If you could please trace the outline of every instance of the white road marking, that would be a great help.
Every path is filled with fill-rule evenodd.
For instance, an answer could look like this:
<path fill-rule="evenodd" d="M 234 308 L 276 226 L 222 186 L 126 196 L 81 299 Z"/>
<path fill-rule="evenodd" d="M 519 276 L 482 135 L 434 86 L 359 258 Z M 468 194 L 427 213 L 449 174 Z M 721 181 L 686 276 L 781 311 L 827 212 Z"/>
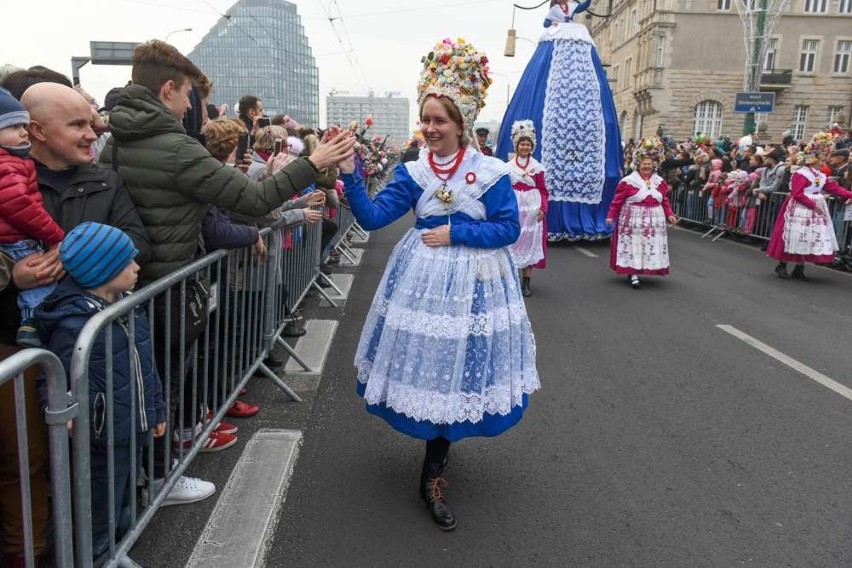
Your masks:
<path fill-rule="evenodd" d="M 794 359 L 730 325 L 717 325 L 718 328 L 730 334 L 802 374 L 837 393 L 851 401 L 852 401 L 852 390 L 821 373 Z"/>
<path fill-rule="evenodd" d="M 598 255 L 582 247 L 576 245 L 572 247 L 577 251 L 586 256 L 590 258 L 598 258 Z"/>

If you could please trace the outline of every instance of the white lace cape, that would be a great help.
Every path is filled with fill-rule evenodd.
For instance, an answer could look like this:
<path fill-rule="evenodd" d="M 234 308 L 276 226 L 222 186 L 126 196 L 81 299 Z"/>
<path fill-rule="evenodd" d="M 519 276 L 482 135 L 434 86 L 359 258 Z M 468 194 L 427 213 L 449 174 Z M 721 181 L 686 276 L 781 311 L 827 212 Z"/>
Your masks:
<path fill-rule="evenodd" d="M 519 167 L 516 162 L 516 154 L 510 152 L 508 163 L 510 170 L 510 179 L 513 185 L 520 182 L 530 186 L 535 186 L 535 181 L 533 176 L 544 171 L 543 165 L 530 155 L 528 165 L 525 170 Z"/>
<path fill-rule="evenodd" d="M 507 164 L 496 158 L 485 156 L 477 151 L 471 146 L 466 149 L 466 153 L 456 173 L 446 182 L 437 177 L 430 167 L 428 159 L 429 151 L 425 148 L 420 151 L 419 160 L 404 164 L 408 173 L 423 191 L 416 207 L 416 215 L 422 218 L 439 215 L 448 215 L 459 212 L 464 213 L 474 219 L 480 220 L 485 219 L 485 206 L 479 200 L 500 178 L 509 173 L 509 168 Z M 448 205 L 436 198 L 435 193 L 445 182 L 447 190 L 453 193 L 453 201 Z"/>

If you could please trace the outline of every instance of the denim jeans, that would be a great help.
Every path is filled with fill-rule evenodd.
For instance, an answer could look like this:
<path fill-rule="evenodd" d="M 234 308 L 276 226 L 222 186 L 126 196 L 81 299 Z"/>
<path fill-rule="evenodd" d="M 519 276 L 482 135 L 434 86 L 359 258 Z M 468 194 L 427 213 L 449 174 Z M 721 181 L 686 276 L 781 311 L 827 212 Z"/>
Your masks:
<path fill-rule="evenodd" d="M 33 319 L 34 311 L 55 288 L 57 283 L 52 283 L 47 285 L 19 291 L 17 299 L 18 308 L 21 310 L 21 317 L 24 323 Z M 0 243 L 0 249 L 15 262 L 35 253 L 44 251 L 36 240 L 27 239 L 13 243 Z"/>
<path fill-rule="evenodd" d="M 131 486 L 131 441 L 127 440 L 114 444 L 114 477 L 111 481 L 108 476 L 108 457 L 106 444 L 91 444 L 91 484 L 92 528 L 93 558 L 97 558 L 109 550 L 110 537 L 109 528 L 109 513 L 108 484 L 113 481 L 115 500 L 114 507 L 116 530 L 116 542 L 131 527 L 131 500 L 135 498 L 135 488 Z M 137 438 L 136 455 L 137 468 L 141 465 L 144 437 L 140 434 Z"/>

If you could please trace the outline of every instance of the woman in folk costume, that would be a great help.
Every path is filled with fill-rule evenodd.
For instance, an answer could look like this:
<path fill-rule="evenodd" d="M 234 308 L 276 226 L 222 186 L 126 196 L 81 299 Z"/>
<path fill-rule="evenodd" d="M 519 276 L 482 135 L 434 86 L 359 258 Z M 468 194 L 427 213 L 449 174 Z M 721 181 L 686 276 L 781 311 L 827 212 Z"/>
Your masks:
<path fill-rule="evenodd" d="M 514 149 L 511 137 L 511 125 L 518 120 L 528 119 L 541 128 L 533 156 L 543 164 L 549 196 L 547 219 L 548 240 L 591 240 L 609 237 L 612 229 L 605 224 L 605 216 L 622 173 L 623 157 L 617 114 L 607 77 L 587 27 L 573 20 L 591 5 L 588 0 L 579 4 L 565 0 L 553 0 L 544 23 L 545 30 L 520 80 L 502 121 L 495 156 L 505 160 Z"/>
<path fill-rule="evenodd" d="M 486 57 L 460 38 L 441 42 L 426 56 L 418 87 L 421 125 L 426 145 L 417 160 L 399 165 L 387 187 L 371 201 L 351 160 L 340 164 L 345 191 L 356 219 L 368 231 L 384 227 L 413 210 L 417 221 L 393 250 L 364 326 L 355 359 L 358 375 L 357 391 L 365 399 L 368 411 L 383 418 L 396 430 L 426 442 L 426 452 L 418 490 L 437 525 L 445 531 L 456 527 L 456 517 L 445 500 L 443 475 L 451 443 L 471 436 L 495 436 L 514 426 L 522 417 L 530 394 L 540 387 L 535 361 L 535 342 L 508 247 L 519 237 L 518 209 L 505 162 L 479 154 L 471 144 L 470 133 L 490 83 Z"/>
<path fill-rule="evenodd" d="M 516 153 L 509 154 L 510 177 L 518 204 L 521 229 L 520 237 L 510 248 L 511 255 L 517 267 L 521 269 L 522 279 L 522 295 L 527 298 L 532 295 L 530 284 L 533 267 L 543 269 L 546 265 L 546 250 L 547 246 L 545 216 L 547 211 L 548 195 L 545 183 L 544 171 L 541 165 L 531 154 L 535 147 L 536 132 L 532 120 L 516 121 L 512 127 L 512 138 Z"/>
<path fill-rule="evenodd" d="M 668 197 L 669 188 L 665 182 L 655 171 L 662 154 L 662 143 L 656 138 L 641 140 L 634 154 L 634 172 L 622 179 L 618 186 L 606 219 L 608 225 L 616 224 L 611 243 L 610 266 L 619 274 L 626 275 L 631 286 L 637 289 L 640 285 L 639 275 L 667 275 L 669 271 L 669 260 L 666 221 L 673 224 L 677 222 Z"/>
<path fill-rule="evenodd" d="M 834 260 L 838 245 L 832 221 L 823 192 L 828 192 L 843 199 L 852 200 L 852 193 L 825 175 L 821 170 L 824 160 L 830 153 L 835 139 L 829 133 L 821 132 L 815 135 L 804 151 L 805 166 L 797 170 L 790 178 L 790 194 L 780 208 L 767 249 L 767 255 L 779 261 L 775 271 L 780 278 L 788 279 L 787 263 L 793 261 L 796 265 L 791 276 L 796 279 L 810 280 L 804 273 L 804 262 L 829 263 Z"/>

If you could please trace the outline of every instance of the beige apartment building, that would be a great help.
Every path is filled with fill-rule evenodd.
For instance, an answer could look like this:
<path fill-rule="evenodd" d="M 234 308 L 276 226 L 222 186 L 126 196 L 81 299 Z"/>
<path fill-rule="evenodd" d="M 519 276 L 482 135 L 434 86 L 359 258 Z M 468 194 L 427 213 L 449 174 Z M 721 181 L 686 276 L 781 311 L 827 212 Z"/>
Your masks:
<path fill-rule="evenodd" d="M 745 114 L 734 112 L 735 93 L 743 91 L 745 67 L 743 28 L 733 0 L 613 0 L 612 18 L 592 18 L 590 30 L 608 74 L 624 140 L 652 135 L 660 126 L 666 135 L 682 140 L 702 131 L 713 137 L 724 135 L 739 137 L 743 131 Z M 762 66 L 760 90 L 776 93 L 774 112 L 756 116 L 757 122 L 766 124 L 766 138 L 780 141 L 783 132 L 790 129 L 797 140 L 825 128 L 839 115 L 849 116 L 852 105 L 852 0 L 788 0 L 772 34 Z M 598 13 L 605 12 L 602 2 L 593 7 Z"/>

